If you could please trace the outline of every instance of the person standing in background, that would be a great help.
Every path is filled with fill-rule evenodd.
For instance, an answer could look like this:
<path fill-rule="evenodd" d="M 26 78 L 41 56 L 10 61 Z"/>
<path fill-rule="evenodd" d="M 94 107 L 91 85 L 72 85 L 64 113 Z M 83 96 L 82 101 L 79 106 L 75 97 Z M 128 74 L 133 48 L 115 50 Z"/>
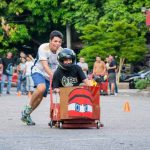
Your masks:
<path fill-rule="evenodd" d="M 33 80 L 31 76 L 31 69 L 34 64 L 34 60 L 32 56 L 33 55 L 28 54 L 30 55 L 27 55 L 26 59 L 25 68 L 26 83 L 26 89 L 28 93 L 28 94 L 32 94 L 34 90 L 34 84 Z"/>
<path fill-rule="evenodd" d="M 14 63 L 13 54 L 10 52 L 8 52 L 6 58 L 2 58 L 2 60 L 0 64 L 2 66 L 3 66 L 2 80 L 1 83 L 1 95 L 3 93 L 5 81 L 7 78 L 8 83 L 7 84 L 7 89 L 6 94 L 10 94 L 11 87 L 12 81 L 13 69 Z"/>
<path fill-rule="evenodd" d="M 22 93 L 20 94 L 26 95 L 26 85 L 25 70 L 25 66 L 26 60 L 23 56 L 21 59 L 20 57 L 21 61 L 17 67 L 18 78 L 17 89 L 17 95 L 20 91 Z"/>
<path fill-rule="evenodd" d="M 104 62 L 104 60 L 103 62 L 99 56 L 98 57 L 97 55 L 96 60 L 93 67 L 93 74 L 94 78 L 101 78 L 101 79 L 104 83 L 104 76 L 106 73 L 106 66 Z"/>
<path fill-rule="evenodd" d="M 84 57 L 80 57 L 80 59 L 78 63 L 76 64 L 81 67 L 86 77 L 87 77 L 88 71 L 88 65 L 85 61 Z"/>
<path fill-rule="evenodd" d="M 116 72 L 117 66 L 116 62 L 113 57 L 113 56 L 110 55 L 109 57 L 109 61 L 108 74 L 110 89 L 110 95 L 115 95 L 115 91 L 116 81 Z"/>

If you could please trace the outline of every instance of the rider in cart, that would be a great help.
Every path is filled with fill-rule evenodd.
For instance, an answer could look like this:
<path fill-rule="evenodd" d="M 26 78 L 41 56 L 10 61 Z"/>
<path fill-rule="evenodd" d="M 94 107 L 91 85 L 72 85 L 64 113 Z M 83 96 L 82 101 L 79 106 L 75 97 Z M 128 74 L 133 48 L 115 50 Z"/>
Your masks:
<path fill-rule="evenodd" d="M 58 53 L 58 57 L 57 57 L 59 65 L 53 76 L 52 87 L 53 88 L 55 92 L 59 92 L 59 87 L 77 86 L 81 84 L 79 83 L 83 83 L 88 86 L 92 86 L 92 85 L 91 81 L 87 79 L 85 75 L 80 66 L 76 65 L 75 63 L 76 57 L 74 51 L 68 48 L 64 48 L 61 52 Z"/>

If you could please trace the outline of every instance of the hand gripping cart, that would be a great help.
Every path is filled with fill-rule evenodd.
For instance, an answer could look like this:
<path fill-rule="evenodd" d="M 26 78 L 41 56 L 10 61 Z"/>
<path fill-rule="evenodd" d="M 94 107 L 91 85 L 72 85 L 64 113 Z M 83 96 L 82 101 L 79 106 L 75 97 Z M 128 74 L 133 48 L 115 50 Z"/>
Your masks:
<path fill-rule="evenodd" d="M 97 86 L 90 86 L 92 87 L 85 86 L 81 87 L 77 86 L 79 87 L 66 87 L 60 88 L 60 93 L 53 93 L 51 87 L 50 90 L 50 120 L 49 125 L 52 129 L 53 126 L 60 128 L 91 128 L 95 127 L 99 129 L 99 128 L 104 126 L 101 124 L 100 119 L 100 100 L 99 87 Z"/>

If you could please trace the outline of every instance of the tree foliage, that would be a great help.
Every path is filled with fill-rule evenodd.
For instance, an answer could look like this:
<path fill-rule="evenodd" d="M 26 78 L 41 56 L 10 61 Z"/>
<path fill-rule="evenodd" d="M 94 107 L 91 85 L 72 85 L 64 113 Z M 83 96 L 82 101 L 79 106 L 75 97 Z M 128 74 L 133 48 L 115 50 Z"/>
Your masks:
<path fill-rule="evenodd" d="M 11 46 L 11 42 L 15 42 L 16 44 L 17 40 L 19 43 L 24 42 L 29 39 L 31 40 L 34 39 L 38 40 L 42 42 L 48 40 L 48 36 L 50 31 L 54 29 L 58 29 L 62 30 L 63 33 L 65 33 L 65 27 L 68 23 L 79 32 L 81 31 L 82 27 L 88 24 L 89 22 L 96 23 L 99 17 L 99 13 L 95 6 L 95 5 L 100 6 L 101 6 L 101 2 L 100 4 L 97 0 L 92 1 L 88 0 L 79 1 L 71 0 L 16 0 L 9 1 L 5 0 L 2 0 L 1 4 L 0 5 L 0 17 L 3 17 L 8 25 L 13 28 L 15 27 L 17 34 L 7 37 L 6 41 L 4 37 L 2 32 L 1 34 L 1 31 L 2 31 L 6 32 L 1 28 L 0 29 L 0 38 L 2 45 L 1 44 L 2 49 L 6 49 L 7 44 L 7 48 L 11 49 L 12 45 Z M 21 29 L 23 30 L 18 30 Z"/>
<path fill-rule="evenodd" d="M 144 55 L 147 51 L 145 44 L 145 35 L 146 29 L 144 21 L 145 18 L 141 12 L 141 7 L 144 5 L 148 4 L 148 1 L 143 2 L 139 1 L 133 1 L 111 0 L 107 0 L 104 4 L 104 15 L 100 18 L 98 23 L 93 25 L 89 24 L 83 29 L 83 36 L 81 36 L 81 38 L 84 42 L 85 47 L 83 49 L 79 55 L 80 57 L 81 55 L 85 56 L 91 67 L 94 58 L 96 55 L 100 55 L 103 59 L 109 55 L 110 54 L 116 56 L 120 59 L 120 58 L 124 58 L 130 62 L 134 62 L 142 59 Z M 93 58 L 91 61 L 91 57 Z"/>
<path fill-rule="evenodd" d="M 124 58 L 131 62 L 136 61 L 142 59 L 142 55 L 146 52 L 145 43 L 145 39 L 144 35 L 146 31 L 145 24 L 145 17 L 141 12 L 141 7 L 145 7 L 149 8 L 150 4 L 149 0 L 84 0 L 81 1 L 71 0 L 14 0 L 10 1 L 6 0 L 1 0 L 0 6 L 0 10 L 1 24 L 4 17 L 6 27 L 2 26 L 0 28 L 0 52 L 1 54 L 5 52 L 5 50 L 14 50 L 16 45 L 24 43 L 29 40 L 37 39 L 42 42 L 48 40 L 48 36 L 50 31 L 54 29 L 58 29 L 65 33 L 65 28 L 66 24 L 70 24 L 78 32 L 83 35 L 81 37 L 84 43 L 84 47 L 79 55 L 84 55 L 91 67 L 96 55 L 100 55 L 103 59 L 109 54 L 117 55 L 119 59 L 120 58 Z"/>

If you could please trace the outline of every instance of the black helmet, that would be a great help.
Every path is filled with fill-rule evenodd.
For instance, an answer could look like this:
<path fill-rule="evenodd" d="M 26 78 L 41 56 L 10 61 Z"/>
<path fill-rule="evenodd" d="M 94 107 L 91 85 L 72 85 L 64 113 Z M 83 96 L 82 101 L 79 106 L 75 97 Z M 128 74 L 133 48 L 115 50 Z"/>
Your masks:
<path fill-rule="evenodd" d="M 59 63 L 59 66 L 63 69 L 68 70 L 74 65 L 76 57 L 74 51 L 68 48 L 64 48 L 63 50 L 58 53 L 58 55 L 57 59 Z M 72 59 L 72 64 L 64 64 L 64 60 L 67 59 Z"/>

